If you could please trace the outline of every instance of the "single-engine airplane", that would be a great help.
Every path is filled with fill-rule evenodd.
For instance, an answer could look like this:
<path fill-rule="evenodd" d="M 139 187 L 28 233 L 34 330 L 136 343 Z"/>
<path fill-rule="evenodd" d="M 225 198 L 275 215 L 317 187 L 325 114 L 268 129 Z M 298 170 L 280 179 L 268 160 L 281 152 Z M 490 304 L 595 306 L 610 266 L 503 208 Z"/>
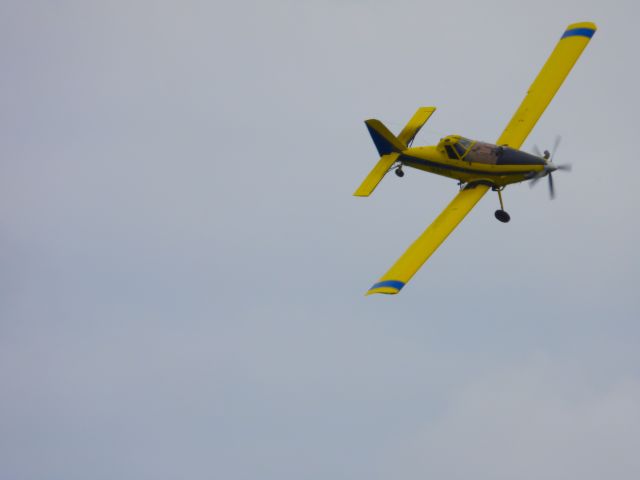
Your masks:
<path fill-rule="evenodd" d="M 547 175 L 551 198 L 554 194 L 552 171 L 569 169 L 569 165 L 555 165 L 549 152 L 530 154 L 519 149 L 560 87 L 596 30 L 596 25 L 590 21 L 568 25 L 555 48 L 530 87 L 523 101 L 495 144 L 473 140 L 457 135 L 446 136 L 435 146 L 411 147 L 413 139 L 435 110 L 435 107 L 420 107 L 397 137 L 378 120 L 370 119 L 365 122 L 380 156 L 378 163 L 355 192 L 355 196 L 369 196 L 388 171 L 394 170 L 399 177 L 404 176 L 403 167 L 411 167 L 458 180 L 460 191 L 436 219 L 367 293 L 397 294 L 470 211 L 489 189 L 497 192 L 501 208 L 494 213 L 498 220 L 507 223 L 511 218 L 505 210 L 501 193 L 507 185 L 529 180 L 534 182 Z"/>

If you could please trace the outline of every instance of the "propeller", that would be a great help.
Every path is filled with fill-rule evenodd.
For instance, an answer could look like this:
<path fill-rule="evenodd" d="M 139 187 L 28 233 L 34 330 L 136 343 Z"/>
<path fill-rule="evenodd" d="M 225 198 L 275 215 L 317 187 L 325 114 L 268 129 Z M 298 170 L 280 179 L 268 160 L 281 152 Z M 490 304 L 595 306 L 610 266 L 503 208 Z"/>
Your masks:
<path fill-rule="evenodd" d="M 548 176 L 548 181 L 550 197 L 552 199 L 556 198 L 552 173 L 557 170 L 566 171 L 571 171 L 571 164 L 566 164 L 554 165 L 552 161 L 561 142 L 561 136 L 557 135 L 555 139 L 551 153 L 546 149 L 542 154 L 536 145 L 533 146 L 533 150 L 534 154 L 544 159 L 546 163 L 543 170 L 532 177 L 530 184 L 531 188 L 540 179 L 545 176 Z"/>

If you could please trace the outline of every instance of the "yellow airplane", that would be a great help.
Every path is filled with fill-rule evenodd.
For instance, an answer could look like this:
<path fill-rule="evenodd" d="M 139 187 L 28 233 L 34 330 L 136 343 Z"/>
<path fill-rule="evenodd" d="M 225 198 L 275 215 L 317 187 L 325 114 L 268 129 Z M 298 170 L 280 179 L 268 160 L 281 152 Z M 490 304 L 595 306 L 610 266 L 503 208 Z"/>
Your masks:
<path fill-rule="evenodd" d="M 402 178 L 404 165 L 458 180 L 461 189 L 447 207 L 384 275 L 366 293 L 397 294 L 490 188 L 498 193 L 500 208 L 494 214 L 500 222 L 509 222 L 510 216 L 504 209 L 501 192 L 509 184 L 530 180 L 534 182 L 548 175 L 550 194 L 554 195 L 552 171 L 569 169 L 569 165 L 555 165 L 549 152 L 530 154 L 519 149 L 558 90 L 566 77 L 596 31 L 596 24 L 589 22 L 582 22 L 569 25 L 528 91 L 523 101 L 495 144 L 476 141 L 456 135 L 446 136 L 436 146 L 410 147 L 413 139 L 435 110 L 435 107 L 420 107 L 396 138 L 379 120 L 372 119 L 365 122 L 374 143 L 380 155 L 379 161 L 353 195 L 365 197 L 369 196 L 388 171 L 393 170 Z"/>

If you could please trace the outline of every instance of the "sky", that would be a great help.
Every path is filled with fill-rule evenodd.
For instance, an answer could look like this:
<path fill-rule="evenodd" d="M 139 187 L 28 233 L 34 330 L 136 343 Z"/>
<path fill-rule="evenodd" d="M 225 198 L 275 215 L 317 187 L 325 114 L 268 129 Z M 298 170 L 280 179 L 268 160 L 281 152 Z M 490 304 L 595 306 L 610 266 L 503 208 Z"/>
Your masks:
<path fill-rule="evenodd" d="M 635 157 L 640 75 L 633 33 L 638 3 L 556 0 L 463 2 L 331 0 L 58 2 L 6 0 L 0 4 L 0 459 L 3 479 L 131 479 L 489 479 L 637 479 L 640 475 L 640 336 L 638 179 L 640 164 Z M 499 199 L 487 195 L 398 296 L 364 294 L 457 193 L 455 181 L 408 169 L 404 178 L 387 177 L 369 199 L 351 195 L 378 158 L 362 120 L 377 117 L 397 133 L 420 105 L 438 107 L 414 144 L 433 144 L 449 133 L 495 142 L 568 23 L 593 20 L 600 28 L 522 149 L 549 148 L 558 134 L 563 138 L 555 160 L 574 169 L 554 175 L 557 197 L 550 202 L 545 184 L 509 186 L 503 195 L 512 222 L 503 225 L 492 218 Z"/>

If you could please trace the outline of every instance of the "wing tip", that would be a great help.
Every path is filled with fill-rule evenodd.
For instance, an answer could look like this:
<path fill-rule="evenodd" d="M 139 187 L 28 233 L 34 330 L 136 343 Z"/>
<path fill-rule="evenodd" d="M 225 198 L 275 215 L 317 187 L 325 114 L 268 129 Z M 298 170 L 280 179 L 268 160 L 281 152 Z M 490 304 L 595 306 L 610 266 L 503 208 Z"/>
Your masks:
<path fill-rule="evenodd" d="M 569 25 L 565 30 L 561 38 L 562 39 L 569 37 L 579 36 L 586 37 L 589 39 L 593 36 L 597 28 L 596 24 L 592 22 L 577 22 Z"/>
<path fill-rule="evenodd" d="M 370 288 L 366 294 L 366 296 L 377 293 L 382 294 L 397 294 L 404 287 L 405 283 L 401 281 L 395 280 L 387 280 L 385 281 L 381 281 L 375 284 Z"/>
<path fill-rule="evenodd" d="M 363 186 L 360 186 L 353 194 L 353 196 L 358 197 L 366 197 L 370 196 L 371 192 L 370 189 L 367 188 Z"/>

